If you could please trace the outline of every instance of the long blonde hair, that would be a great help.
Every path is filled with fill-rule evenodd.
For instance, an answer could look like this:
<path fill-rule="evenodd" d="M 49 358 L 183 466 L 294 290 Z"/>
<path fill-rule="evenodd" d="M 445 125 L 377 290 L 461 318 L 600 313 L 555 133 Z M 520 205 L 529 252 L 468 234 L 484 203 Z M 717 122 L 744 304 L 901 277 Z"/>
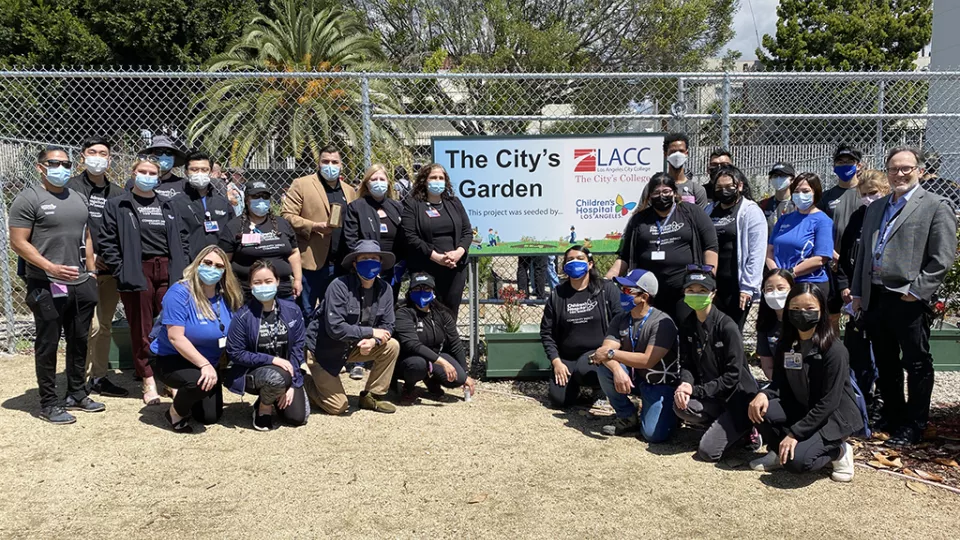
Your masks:
<path fill-rule="evenodd" d="M 237 311 L 243 305 L 243 298 L 240 285 L 232 270 L 230 262 L 222 249 L 215 245 L 211 245 L 204 248 L 184 271 L 181 282 L 187 286 L 198 313 L 202 318 L 215 321 L 217 317 L 203 291 L 203 284 L 198 275 L 198 268 L 205 257 L 211 253 L 217 254 L 224 263 L 225 267 L 224 273 L 218 286 L 230 311 Z"/>
<path fill-rule="evenodd" d="M 362 198 L 369 194 L 370 194 L 368 182 L 373 175 L 381 171 L 386 175 L 387 179 L 388 189 L 385 198 L 396 200 L 398 196 L 395 189 L 394 182 L 390 180 L 390 174 L 385 165 L 378 163 L 372 165 L 365 171 L 363 179 L 358 189 L 357 196 L 358 198 Z"/>
<path fill-rule="evenodd" d="M 863 171 L 860 173 L 859 184 L 876 188 L 881 195 L 888 195 L 890 192 L 890 186 L 886 174 L 882 171 L 872 169 Z"/>

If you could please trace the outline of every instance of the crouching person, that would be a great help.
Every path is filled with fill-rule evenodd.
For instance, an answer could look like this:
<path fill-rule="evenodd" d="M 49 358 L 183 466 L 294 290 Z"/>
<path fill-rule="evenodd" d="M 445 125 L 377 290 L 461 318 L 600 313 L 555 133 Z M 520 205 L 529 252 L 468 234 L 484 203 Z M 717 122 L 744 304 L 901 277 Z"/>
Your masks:
<path fill-rule="evenodd" d="M 749 418 L 757 424 L 770 451 L 767 455 L 750 463 L 753 470 L 770 471 L 783 467 L 794 473 L 817 471 L 832 462 L 832 479 L 841 482 L 850 482 L 854 474 L 853 450 L 845 439 L 863 429 L 863 421 L 850 380 L 848 353 L 834 332 L 828 314 L 826 297 L 816 283 L 800 283 L 793 288 L 786 301 L 787 309 L 773 367 L 773 380 L 770 386 L 752 400 L 748 410 Z"/>
<path fill-rule="evenodd" d="M 303 386 L 304 380 L 301 368 L 305 338 L 305 325 L 300 308 L 291 301 L 276 298 L 280 282 L 275 269 L 270 261 L 258 260 L 251 265 L 249 285 L 254 298 L 237 312 L 230 325 L 227 343 L 227 354 L 231 364 L 226 379 L 227 388 L 241 396 L 245 393 L 259 395 L 253 406 L 253 428 L 260 431 L 267 431 L 273 428 L 273 413 L 275 409 L 281 421 L 292 426 L 305 426 L 311 409 Z"/>
<path fill-rule="evenodd" d="M 667 314 L 651 306 L 659 288 L 653 272 L 637 269 L 615 280 L 621 287 L 621 304 L 625 312 L 615 316 L 610 323 L 608 334 L 600 348 L 594 354 L 594 361 L 601 364 L 597 372 L 600 385 L 616 413 L 616 422 L 603 428 L 603 433 L 609 435 L 623 435 L 640 429 L 643 438 L 652 443 L 664 442 L 676 427 L 677 421 L 671 406 L 675 388 L 679 380 L 679 364 L 676 351 L 677 327 Z M 630 394 L 640 395 L 642 406 L 638 420 L 636 407 L 629 399 Z"/>
<path fill-rule="evenodd" d="M 359 408 L 386 413 L 396 412 L 396 406 L 381 399 L 389 389 L 400 348 L 398 341 L 392 337 L 395 323 L 393 295 L 391 286 L 378 276 L 382 269 L 392 267 L 395 261 L 394 254 L 381 251 L 378 242 L 371 240 L 361 240 L 354 251 L 344 258 L 343 265 L 350 273 L 333 281 L 327 290 L 320 308 L 314 314 L 308 329 L 307 345 L 314 351 L 315 360 L 310 369 L 313 385 L 307 385 L 309 398 L 330 415 L 339 415 L 348 411 L 348 402 L 340 377 L 340 371 L 347 362 L 356 363 L 372 361 L 373 365 L 364 391 L 360 393 Z"/>
<path fill-rule="evenodd" d="M 679 331 L 679 347 L 681 367 L 681 383 L 674 393 L 674 412 L 684 422 L 709 428 L 699 442 L 698 457 L 706 461 L 718 461 L 726 449 L 737 442 L 753 429 L 747 415 L 747 407 L 752 397 L 758 393 L 758 385 L 749 370 L 743 350 L 742 339 L 737 323 L 713 305 L 716 289 L 716 280 L 707 268 L 688 271 L 684 288 L 686 304 L 695 311 L 682 322 Z"/>

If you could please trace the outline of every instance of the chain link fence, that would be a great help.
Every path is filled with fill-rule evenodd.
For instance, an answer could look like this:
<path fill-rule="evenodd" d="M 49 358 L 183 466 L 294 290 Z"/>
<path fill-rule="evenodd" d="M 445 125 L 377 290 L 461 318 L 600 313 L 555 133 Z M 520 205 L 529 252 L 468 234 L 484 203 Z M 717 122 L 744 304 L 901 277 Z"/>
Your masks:
<path fill-rule="evenodd" d="M 690 171 L 703 183 L 708 155 L 716 148 L 726 148 L 750 180 L 755 198 L 770 190 L 765 176 L 774 162 L 791 160 L 798 171 L 818 172 L 828 185 L 834 182 L 830 155 L 840 142 L 862 149 L 867 166 L 881 167 L 885 149 L 902 144 L 917 145 L 933 155 L 927 166 L 946 179 L 960 176 L 960 72 L 846 73 L 592 73 L 588 74 L 370 73 L 257 73 L 126 71 L 33 71 L 0 71 L 0 217 L 6 232 L 6 209 L 26 184 L 37 181 L 34 157 L 44 145 L 66 146 L 77 162 L 79 146 L 86 137 L 100 134 L 116 144 L 108 178 L 120 184 L 129 176 L 131 159 L 157 134 L 168 134 L 215 157 L 224 169 L 237 166 L 246 180 L 265 180 L 279 195 L 295 177 L 315 172 L 321 146 L 330 141 L 343 149 L 346 178 L 358 182 L 366 165 L 376 161 L 390 165 L 398 177 L 411 178 L 419 166 L 431 161 L 431 137 L 446 136 L 686 132 L 691 140 Z M 535 274 L 537 264 L 558 265 L 553 259 L 485 257 L 477 250 L 469 302 L 460 309 L 464 334 L 474 335 L 503 326 L 502 287 L 517 287 L 526 269 L 534 296 L 519 307 L 524 330 L 538 327 L 542 306 Z M 2 236 L 2 314 L 0 347 L 12 352 L 33 347 L 33 323 L 5 232 Z M 549 271 L 544 291 L 550 291 Z"/>

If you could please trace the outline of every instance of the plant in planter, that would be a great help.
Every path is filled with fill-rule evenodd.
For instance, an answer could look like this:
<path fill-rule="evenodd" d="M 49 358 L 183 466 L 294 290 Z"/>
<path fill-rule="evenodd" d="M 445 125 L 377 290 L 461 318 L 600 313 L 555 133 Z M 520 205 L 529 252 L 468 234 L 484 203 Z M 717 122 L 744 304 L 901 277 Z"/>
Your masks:
<path fill-rule="evenodd" d="M 504 286 L 499 293 L 499 298 L 503 301 L 503 305 L 500 311 L 500 318 L 508 333 L 514 333 L 518 332 L 522 323 L 521 311 L 522 309 L 522 301 L 526 298 L 526 294 L 511 286 Z"/>
<path fill-rule="evenodd" d="M 506 332 L 486 332 L 485 339 L 487 353 L 486 366 L 486 376 L 493 378 L 542 378 L 551 372 L 550 366 L 543 349 L 538 332 L 521 332 L 523 308 L 522 303 L 526 295 L 512 286 L 505 286 L 499 290 L 499 299 L 502 303 L 499 307 L 498 313 L 501 323 L 501 328 Z"/>

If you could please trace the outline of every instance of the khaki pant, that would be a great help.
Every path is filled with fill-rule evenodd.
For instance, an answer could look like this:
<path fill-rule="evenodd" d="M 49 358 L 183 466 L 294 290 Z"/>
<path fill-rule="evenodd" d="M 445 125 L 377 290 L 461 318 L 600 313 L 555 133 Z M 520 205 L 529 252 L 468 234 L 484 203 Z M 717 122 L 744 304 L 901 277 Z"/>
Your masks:
<path fill-rule="evenodd" d="M 112 324 L 120 298 L 115 277 L 109 274 L 98 276 L 99 301 L 90 328 L 86 362 L 88 378 L 98 378 L 106 375 L 109 367 L 109 358 L 112 329 Z"/>
<path fill-rule="evenodd" d="M 314 355 L 308 352 L 307 356 L 308 366 L 313 384 L 305 381 L 305 386 L 310 400 L 330 415 L 340 415 L 345 413 L 349 408 L 346 394 L 339 375 L 334 376 L 315 363 Z M 387 393 L 389 389 L 400 348 L 399 343 L 396 339 L 391 338 L 387 343 L 373 349 L 369 355 L 363 357 L 357 348 L 349 355 L 348 362 L 362 362 L 373 361 L 373 367 L 370 373 L 365 387 L 366 391 L 376 396 L 381 396 Z"/>

